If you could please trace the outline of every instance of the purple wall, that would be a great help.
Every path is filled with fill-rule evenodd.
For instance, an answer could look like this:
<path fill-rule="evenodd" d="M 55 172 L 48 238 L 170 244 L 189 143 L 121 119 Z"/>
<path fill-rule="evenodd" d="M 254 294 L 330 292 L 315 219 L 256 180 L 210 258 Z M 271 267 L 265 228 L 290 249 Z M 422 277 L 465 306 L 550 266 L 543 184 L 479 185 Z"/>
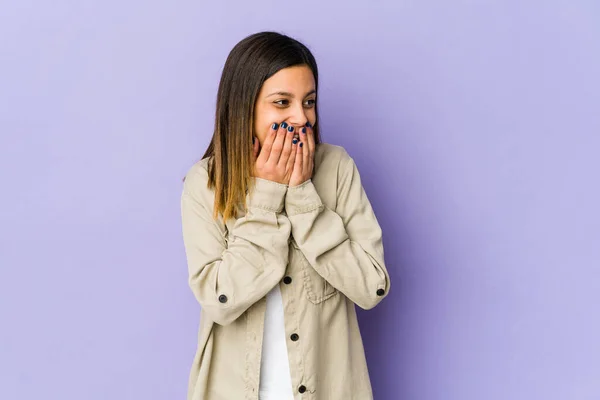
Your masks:
<path fill-rule="evenodd" d="M 596 1 L 378 1 L 350 7 L 347 2 L 213 2 L 207 7 L 196 1 L 43 1 L 19 0 L 0 5 L 0 177 L 0 398 L 4 400 L 143 400 L 183 399 L 196 342 L 198 307 L 189 289 L 179 219 L 180 178 L 203 151 L 211 135 L 215 97 L 220 71 L 231 46 L 249 33 L 269 29 L 286 32 L 304 41 L 315 52 L 322 74 L 321 110 L 324 141 L 345 146 L 356 160 L 384 232 L 387 261 L 393 283 L 391 295 L 373 311 L 359 313 L 376 400 L 600 400 L 600 7 Z"/>

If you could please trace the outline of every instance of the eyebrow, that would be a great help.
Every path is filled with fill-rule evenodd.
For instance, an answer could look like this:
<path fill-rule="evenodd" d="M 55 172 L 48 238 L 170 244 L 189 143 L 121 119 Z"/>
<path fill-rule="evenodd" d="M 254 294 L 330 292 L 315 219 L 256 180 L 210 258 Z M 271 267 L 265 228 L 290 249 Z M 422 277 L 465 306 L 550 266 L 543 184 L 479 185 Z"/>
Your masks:
<path fill-rule="evenodd" d="M 295 97 L 292 93 L 281 91 L 276 92 L 272 93 L 269 95 L 265 97 L 270 97 L 276 95 L 285 96 L 293 98 Z M 314 93 L 316 93 L 316 89 L 315 91 L 314 89 L 310 91 L 303 97 L 306 97 Z"/>

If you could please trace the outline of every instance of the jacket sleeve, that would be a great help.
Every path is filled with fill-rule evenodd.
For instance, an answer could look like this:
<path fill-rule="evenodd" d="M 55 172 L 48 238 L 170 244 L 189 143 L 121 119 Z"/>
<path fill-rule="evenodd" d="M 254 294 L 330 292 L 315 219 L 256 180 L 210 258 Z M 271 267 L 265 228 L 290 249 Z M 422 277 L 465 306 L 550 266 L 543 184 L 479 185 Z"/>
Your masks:
<path fill-rule="evenodd" d="M 292 225 L 292 236 L 312 267 L 328 282 L 361 308 L 370 309 L 374 307 L 386 296 L 390 288 L 390 280 L 384 261 L 381 229 L 362 185 L 358 169 L 351 157 L 344 150 L 338 173 L 337 205 L 334 211 L 324 205 L 311 179 L 298 186 L 289 187 L 285 201 L 285 208 Z"/>
<path fill-rule="evenodd" d="M 279 281 L 283 276 L 288 262 L 288 249 L 291 225 L 286 216 L 281 213 L 287 186 L 259 178 L 255 178 L 255 186 L 247 196 L 248 211 L 245 216 L 236 220 L 226 241 L 225 236 L 225 227 L 212 217 L 214 194 L 206 188 L 208 174 L 204 168 L 195 168 L 186 175 L 181 200 L 182 229 L 189 275 L 189 284 L 193 293 L 207 316 L 220 325 L 227 325 L 233 322 L 252 305 L 267 294 Z"/>

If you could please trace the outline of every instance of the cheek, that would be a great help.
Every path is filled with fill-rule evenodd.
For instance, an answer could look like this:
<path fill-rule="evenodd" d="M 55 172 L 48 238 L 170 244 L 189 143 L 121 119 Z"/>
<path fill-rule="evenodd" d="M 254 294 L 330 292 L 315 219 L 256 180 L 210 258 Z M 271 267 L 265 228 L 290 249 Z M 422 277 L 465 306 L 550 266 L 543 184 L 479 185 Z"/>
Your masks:
<path fill-rule="evenodd" d="M 316 113 L 314 109 L 315 108 L 311 108 L 306 114 L 306 116 L 310 123 L 314 126 L 316 122 Z"/>
<path fill-rule="evenodd" d="M 267 112 L 263 111 L 256 119 L 255 130 L 255 135 L 258 137 L 261 144 L 264 140 L 270 131 L 273 123 L 281 123 L 283 120 L 281 116 L 276 112 Z"/>

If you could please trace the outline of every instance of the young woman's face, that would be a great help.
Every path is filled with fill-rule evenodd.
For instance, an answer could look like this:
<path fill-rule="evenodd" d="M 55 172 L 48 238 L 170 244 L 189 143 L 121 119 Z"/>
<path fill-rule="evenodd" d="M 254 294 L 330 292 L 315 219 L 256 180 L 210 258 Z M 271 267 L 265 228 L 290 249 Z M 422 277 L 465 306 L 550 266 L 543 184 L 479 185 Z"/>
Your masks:
<path fill-rule="evenodd" d="M 260 91 L 255 105 L 254 116 L 254 134 L 262 145 L 274 122 L 280 124 L 285 121 L 290 125 L 295 126 L 297 131 L 308 122 L 314 126 L 316 121 L 316 115 L 315 111 L 316 97 L 314 77 L 309 67 L 304 65 L 282 69 L 265 81 Z"/>

